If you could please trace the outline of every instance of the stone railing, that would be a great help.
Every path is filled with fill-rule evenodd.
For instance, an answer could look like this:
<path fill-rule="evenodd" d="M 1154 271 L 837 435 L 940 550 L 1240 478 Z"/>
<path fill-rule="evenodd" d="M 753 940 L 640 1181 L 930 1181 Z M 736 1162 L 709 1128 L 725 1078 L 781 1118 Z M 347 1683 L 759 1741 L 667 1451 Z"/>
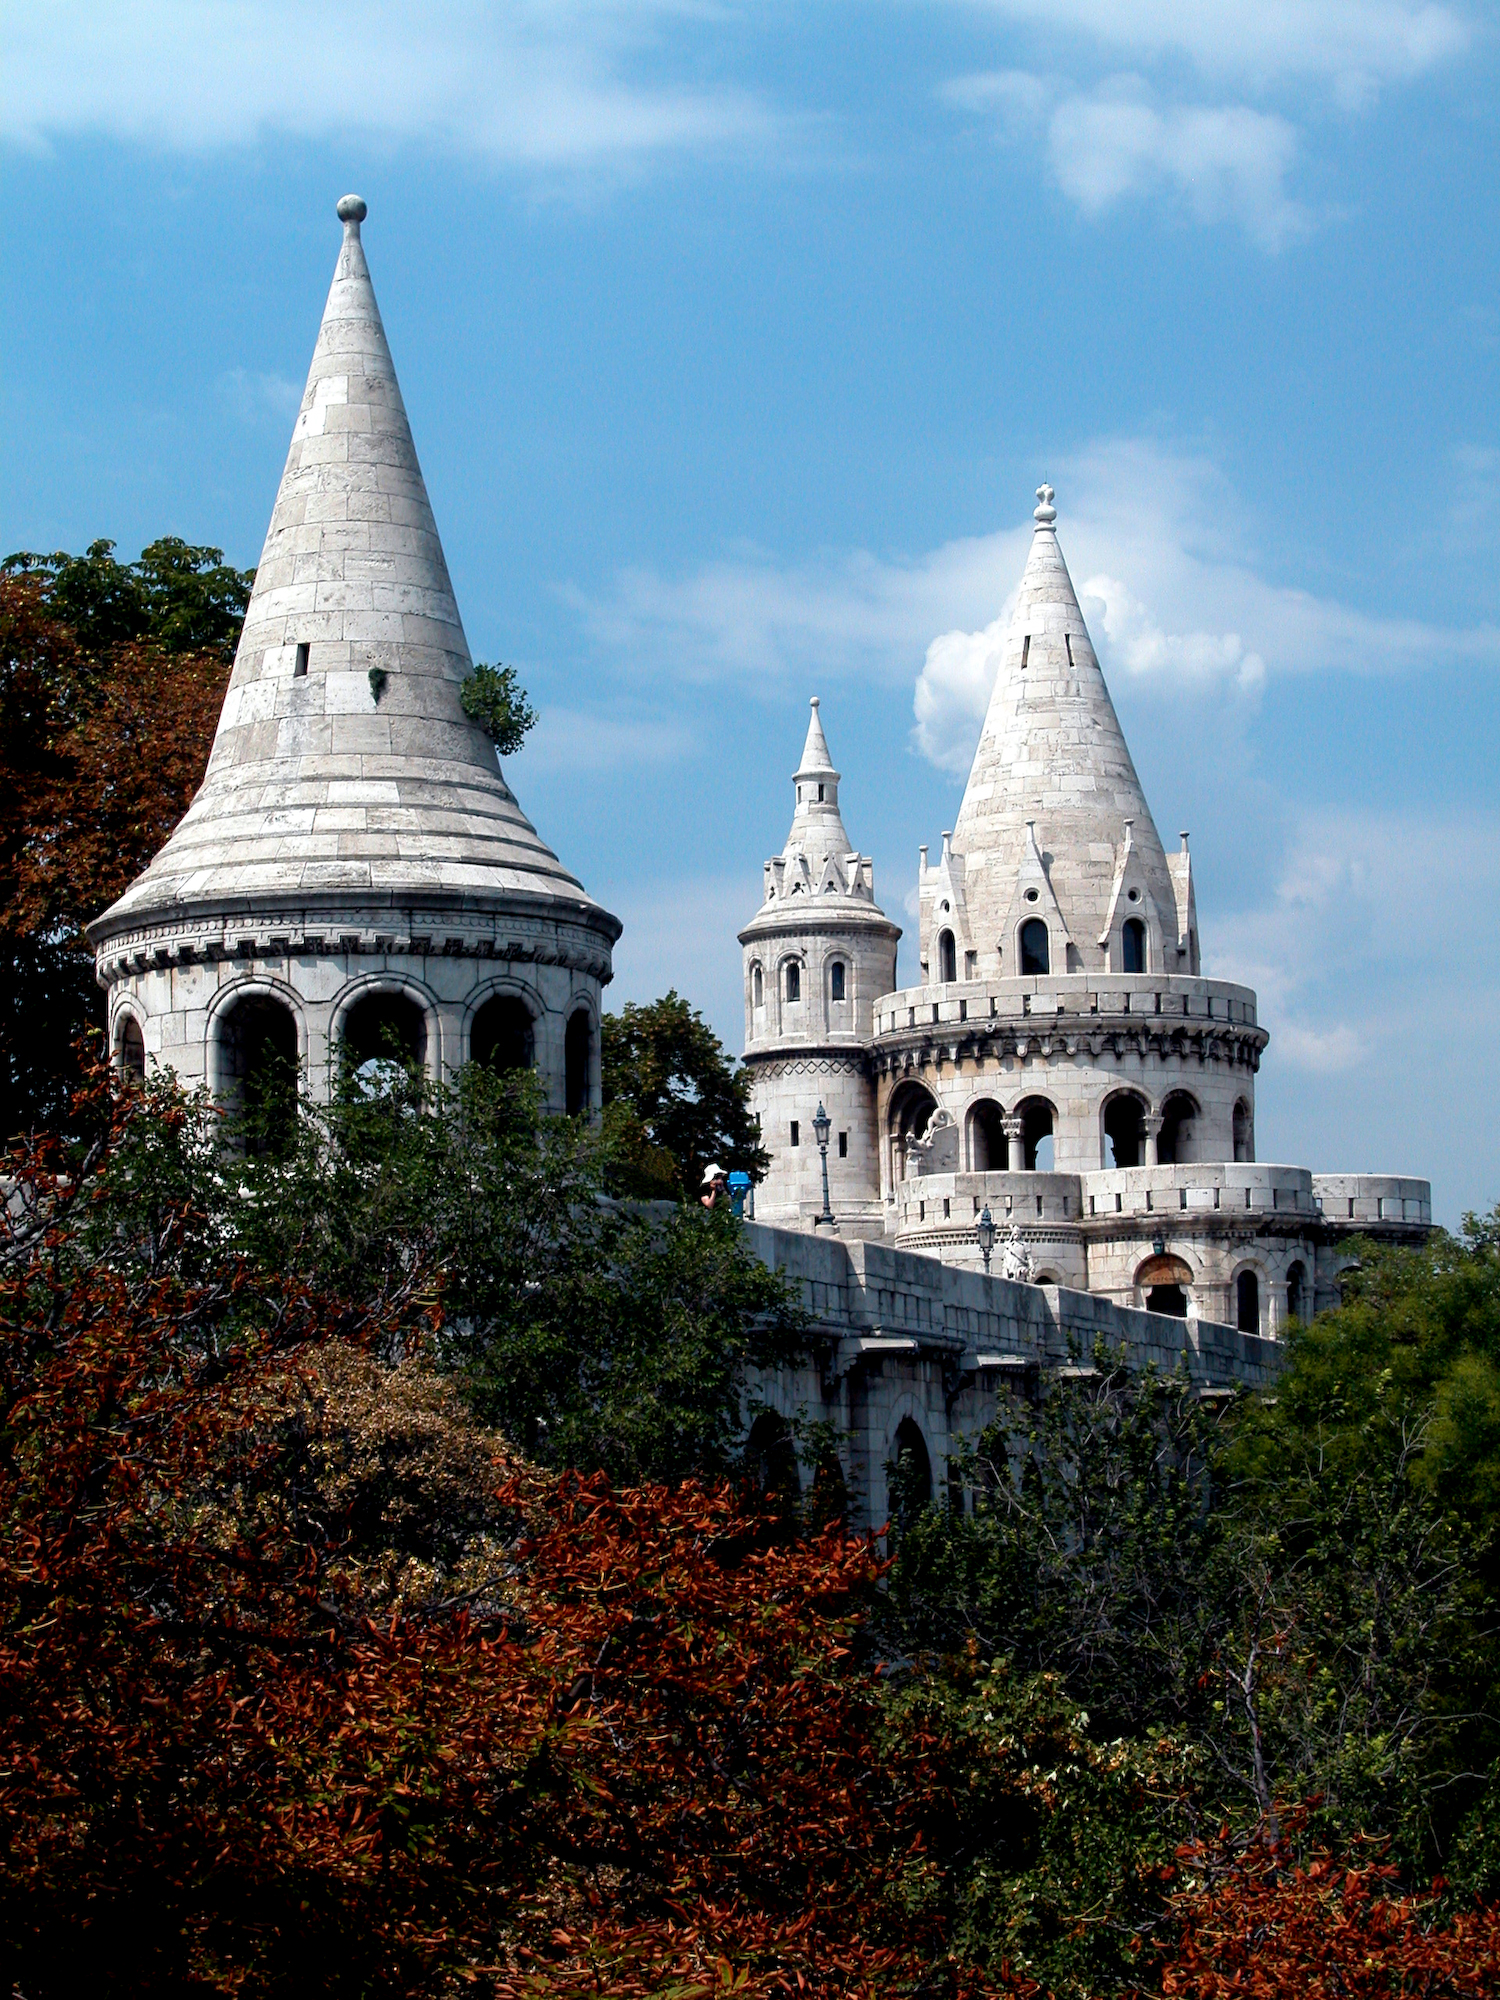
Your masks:
<path fill-rule="evenodd" d="M 1156 1025 L 1175 1020 L 1256 1028 L 1256 993 L 1238 984 L 1185 975 L 1076 973 L 930 984 L 884 995 L 875 1004 L 875 1034 L 880 1037 L 935 1026 L 981 1026 L 988 1020 L 1010 1025 L 1027 1019 L 1041 1026 L 1062 1019 L 1075 1028 L 1096 1017 Z"/>

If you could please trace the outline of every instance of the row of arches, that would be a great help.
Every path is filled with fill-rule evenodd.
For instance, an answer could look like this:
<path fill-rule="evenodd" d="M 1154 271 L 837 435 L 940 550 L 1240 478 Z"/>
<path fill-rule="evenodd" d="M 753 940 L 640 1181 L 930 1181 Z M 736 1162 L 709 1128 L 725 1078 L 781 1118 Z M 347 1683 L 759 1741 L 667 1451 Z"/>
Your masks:
<path fill-rule="evenodd" d="M 1052 955 L 1049 926 L 1042 917 L 1028 917 L 1017 927 L 1014 968 L 1022 976 L 1050 976 Z M 1150 970 L 1148 936 L 1146 924 L 1140 918 L 1127 918 L 1120 928 L 1120 963 L 1116 970 L 1129 974 L 1141 974 Z M 942 983 L 954 983 L 958 978 L 958 946 L 954 931 L 945 927 L 937 934 L 937 979 Z M 967 953 L 964 978 L 975 977 L 976 954 Z"/>
<path fill-rule="evenodd" d="M 1157 1111 L 1145 1095 L 1127 1086 L 1110 1093 L 1100 1107 L 1100 1166 L 1126 1169 L 1149 1164 L 1178 1165 L 1209 1156 L 1200 1149 L 1208 1142 L 1201 1105 L 1185 1088 L 1168 1092 Z M 946 1164 L 953 1170 L 1051 1172 L 1055 1164 L 1056 1107 L 1045 1094 L 1036 1092 L 1008 1108 L 991 1099 L 979 1098 L 966 1109 L 960 1157 Z M 908 1156 L 923 1143 L 939 1110 L 937 1099 L 924 1085 L 908 1080 L 892 1095 L 887 1131 L 895 1154 L 896 1178 L 905 1178 Z M 1247 1099 L 1239 1099 L 1233 1107 L 1230 1136 L 1235 1162 L 1253 1161 L 1253 1111 Z"/>
<path fill-rule="evenodd" d="M 210 1080 L 221 1096 L 251 1109 L 268 1076 L 294 1075 L 307 1052 L 305 1026 L 285 989 L 259 984 L 228 989 L 209 1020 Z M 432 1002 L 408 986 L 373 984 L 358 990 L 334 1012 L 332 1038 L 364 1081 L 378 1081 L 383 1064 L 393 1063 L 421 1072 L 429 1070 L 436 1013 Z M 466 1024 L 464 1058 L 503 1072 L 535 1067 L 537 1015 L 527 1000 L 512 992 L 497 992 L 480 1001 Z M 564 1037 L 564 1101 L 569 1116 L 587 1110 L 593 1081 L 594 1018 L 588 1006 L 579 1006 L 568 1016 Z M 120 1069 L 144 1078 L 146 1063 L 143 1025 L 127 1005 L 116 1018 L 115 1057 Z"/>
<path fill-rule="evenodd" d="M 788 955 L 776 968 L 780 997 L 786 1004 L 799 1004 L 803 998 L 803 961 L 799 956 Z M 850 968 L 845 960 L 836 958 L 829 961 L 825 968 L 825 990 L 829 1001 L 838 1005 L 850 998 Z M 750 968 L 751 1003 L 755 1009 L 763 1008 L 766 998 L 765 969 L 759 961 L 753 961 Z"/>

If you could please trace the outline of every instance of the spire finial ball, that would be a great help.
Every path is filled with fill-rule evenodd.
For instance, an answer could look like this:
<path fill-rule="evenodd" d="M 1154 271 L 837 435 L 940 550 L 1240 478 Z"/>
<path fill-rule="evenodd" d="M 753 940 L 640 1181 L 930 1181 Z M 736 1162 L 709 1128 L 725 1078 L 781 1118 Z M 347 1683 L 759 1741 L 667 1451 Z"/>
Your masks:
<path fill-rule="evenodd" d="M 1036 490 L 1038 505 L 1034 511 L 1034 518 L 1038 524 L 1050 526 L 1056 520 L 1056 510 L 1052 503 L 1054 499 L 1054 489 L 1044 481 Z"/>
<path fill-rule="evenodd" d="M 364 220 L 368 212 L 366 202 L 359 195 L 347 194 L 338 201 L 336 211 L 339 219 L 346 224 L 353 223 L 357 225 Z"/>
<path fill-rule="evenodd" d="M 820 698 L 816 696 L 810 697 L 810 705 L 812 709 L 817 710 L 820 706 Z"/>

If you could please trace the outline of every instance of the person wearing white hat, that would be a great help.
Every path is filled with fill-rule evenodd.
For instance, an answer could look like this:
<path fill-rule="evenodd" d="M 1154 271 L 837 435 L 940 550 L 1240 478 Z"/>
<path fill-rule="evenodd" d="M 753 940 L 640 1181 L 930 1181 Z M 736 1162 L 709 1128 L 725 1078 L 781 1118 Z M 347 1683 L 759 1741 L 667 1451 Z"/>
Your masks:
<path fill-rule="evenodd" d="M 727 1175 L 725 1169 L 714 1162 L 705 1168 L 703 1179 L 704 1192 L 700 1198 L 702 1207 L 711 1208 L 719 1206 L 727 1197 Z"/>

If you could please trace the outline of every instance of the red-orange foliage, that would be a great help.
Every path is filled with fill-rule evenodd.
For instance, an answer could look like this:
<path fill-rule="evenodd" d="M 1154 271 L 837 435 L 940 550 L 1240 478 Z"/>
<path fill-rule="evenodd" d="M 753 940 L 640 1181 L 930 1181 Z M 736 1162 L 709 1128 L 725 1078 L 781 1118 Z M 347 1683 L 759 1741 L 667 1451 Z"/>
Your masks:
<path fill-rule="evenodd" d="M 1500 1907 L 1481 1906 L 1442 1921 L 1435 1895 L 1410 1895 L 1397 1887 L 1395 1870 L 1378 1864 L 1349 1865 L 1325 1856 L 1298 1865 L 1284 1849 L 1261 1850 L 1237 1862 L 1215 1885 L 1183 1893 L 1174 1906 L 1181 1928 L 1161 1981 L 1163 1993 L 1199 2000 L 1403 2000 L 1488 2000 L 1500 1990 Z"/>

